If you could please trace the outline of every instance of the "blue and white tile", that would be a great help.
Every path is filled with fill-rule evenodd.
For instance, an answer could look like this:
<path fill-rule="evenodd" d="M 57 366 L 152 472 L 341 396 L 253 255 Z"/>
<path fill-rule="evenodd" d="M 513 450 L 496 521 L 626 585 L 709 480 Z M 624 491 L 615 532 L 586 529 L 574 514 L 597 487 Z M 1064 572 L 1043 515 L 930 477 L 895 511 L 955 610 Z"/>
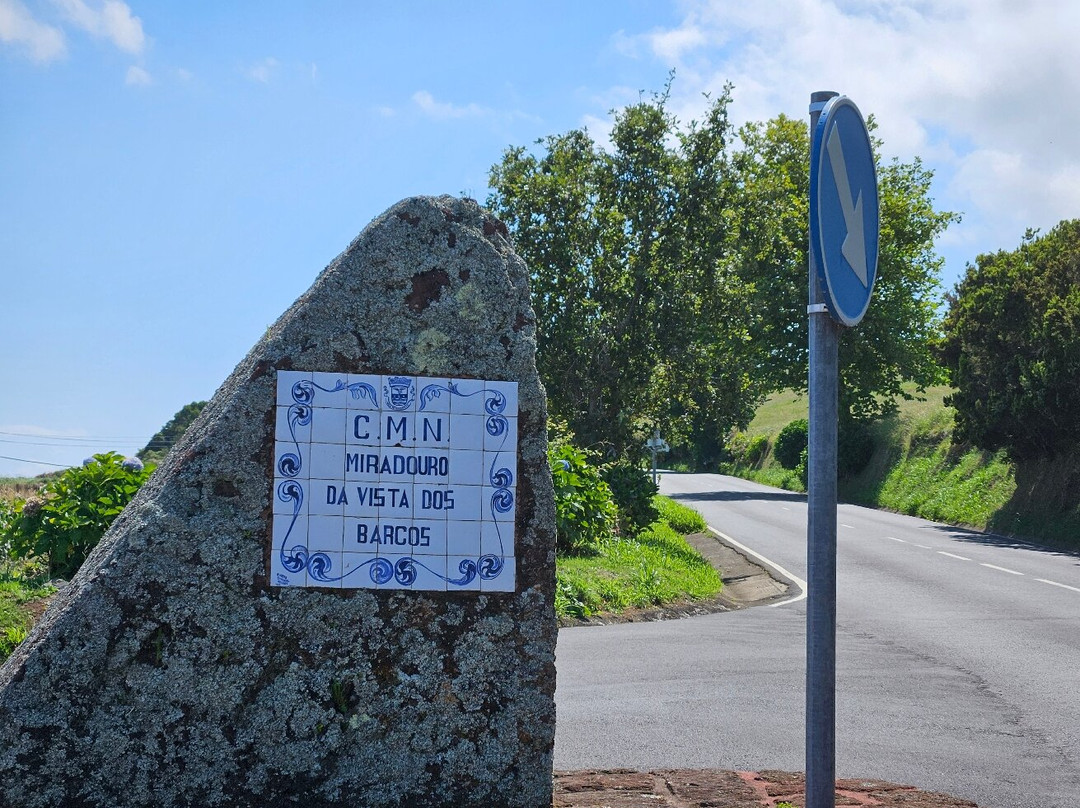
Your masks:
<path fill-rule="evenodd" d="M 446 558 L 442 556 L 425 556 L 413 557 L 409 556 L 410 567 L 416 577 L 411 583 L 405 584 L 399 581 L 397 576 L 379 589 L 409 589 L 417 591 L 446 591 Z"/>
<path fill-rule="evenodd" d="M 484 452 L 484 464 L 485 472 L 483 478 L 483 484 L 495 487 L 515 488 L 517 481 L 517 461 L 516 454 L 511 452 Z"/>
<path fill-rule="evenodd" d="M 484 380 L 466 379 L 454 379 L 453 383 L 456 393 L 452 396 L 450 410 L 451 414 L 460 414 L 481 415 L 485 413 L 485 384 Z"/>
<path fill-rule="evenodd" d="M 515 523 L 516 511 L 516 491 L 513 489 L 485 486 L 482 493 L 483 513 L 483 519 L 486 521 L 490 519 L 511 524 Z"/>
<path fill-rule="evenodd" d="M 378 411 L 369 411 L 350 409 L 346 411 L 346 419 L 344 440 L 346 445 L 351 446 L 376 448 L 382 445 L 380 418 Z"/>
<path fill-rule="evenodd" d="M 484 453 L 480 451 L 451 448 L 449 452 L 448 482 L 452 485 L 475 485 L 482 484 L 487 478 Z"/>
<path fill-rule="evenodd" d="M 502 593 L 512 593 L 516 591 L 516 566 L 514 556 L 504 558 L 504 564 L 498 576 L 492 579 L 481 579 L 481 584 L 480 588 L 481 592 Z"/>
<path fill-rule="evenodd" d="M 518 413 L 518 382 L 488 380 L 486 384 L 485 407 L 488 412 L 498 412 L 507 417 L 516 417 Z"/>
<path fill-rule="evenodd" d="M 477 555 L 448 555 L 446 560 L 448 581 L 447 586 L 447 591 L 480 591 L 481 587 L 480 577 L 477 573 Z"/>
<path fill-rule="evenodd" d="M 485 445 L 486 426 L 487 416 L 479 415 L 450 413 L 450 449 L 455 450 L 469 449 L 476 450 L 482 450 Z"/>
<path fill-rule="evenodd" d="M 315 407 L 312 411 L 312 419 L 310 427 L 310 442 L 315 443 L 344 445 L 347 437 L 346 422 L 347 411 L 341 408 Z"/>
<path fill-rule="evenodd" d="M 381 377 L 379 392 L 380 406 L 384 413 L 391 412 L 414 414 L 417 407 L 418 381 L 416 377 L 404 374 L 386 374 Z"/>
<path fill-rule="evenodd" d="M 306 569 L 302 568 L 297 572 L 291 571 L 282 564 L 281 554 L 275 550 L 271 552 L 270 574 L 269 578 L 271 586 L 284 587 L 307 587 L 307 578 Z"/>
<path fill-rule="evenodd" d="M 276 376 L 276 401 L 278 405 L 289 406 L 295 402 L 292 392 L 292 388 L 297 382 L 304 381 L 311 381 L 313 373 L 304 371 L 278 370 Z"/>
<path fill-rule="evenodd" d="M 307 544 L 308 530 L 308 517 L 304 515 L 294 517 L 290 514 L 274 514 L 272 518 L 272 528 L 271 549 L 275 552 L 285 546 L 290 548 L 298 545 L 303 546 Z"/>
<path fill-rule="evenodd" d="M 314 479 L 309 481 L 309 489 L 307 501 L 307 513 L 311 515 L 336 516 L 340 517 L 344 514 L 345 503 L 349 498 L 347 489 L 344 482 L 339 479 Z"/>
<path fill-rule="evenodd" d="M 448 520 L 465 521 L 478 521 L 483 518 L 482 499 L 482 486 L 455 486 L 448 490 L 448 496 L 452 491 L 453 499 L 453 507 L 447 511 Z"/>
<path fill-rule="evenodd" d="M 480 523 L 480 555 L 493 555 L 501 557 L 509 557 L 514 555 L 514 529 L 512 524 L 488 521 Z"/>
<path fill-rule="evenodd" d="M 414 428 L 415 426 L 416 447 L 437 447 L 448 448 L 451 443 L 450 414 L 437 412 L 418 412 L 415 417 Z"/>
<path fill-rule="evenodd" d="M 348 400 L 347 386 L 348 382 L 348 374 L 343 374 L 323 372 L 314 372 L 311 377 L 315 390 L 312 405 L 318 408 L 343 408 L 347 406 Z"/>
<path fill-rule="evenodd" d="M 362 411 L 366 410 L 370 411 L 380 409 L 382 379 L 380 375 L 372 374 L 348 374 L 348 392 L 347 396 L 349 409 Z"/>
<path fill-rule="evenodd" d="M 417 411 L 431 413 L 450 413 L 452 395 L 449 389 L 450 379 L 438 377 L 416 377 L 417 387 Z"/>
<path fill-rule="evenodd" d="M 310 448 L 305 466 L 308 470 L 310 479 L 315 480 L 335 480 L 339 482 L 345 480 L 344 469 L 345 446 L 320 443 L 310 444 Z"/>
<path fill-rule="evenodd" d="M 517 417 L 507 418 L 500 416 L 489 416 L 485 422 L 484 447 L 485 451 L 504 451 L 516 455 L 517 449 Z"/>
<path fill-rule="evenodd" d="M 307 545 L 309 553 L 324 552 L 340 553 L 343 549 L 343 521 L 340 517 L 332 516 L 310 516 L 306 518 L 307 526 Z"/>
<path fill-rule="evenodd" d="M 380 415 L 381 444 L 384 448 L 391 447 L 414 447 L 417 442 L 416 414 L 412 412 L 397 412 L 384 410 Z"/>
<path fill-rule="evenodd" d="M 375 539 L 379 529 L 378 517 L 362 518 L 348 517 L 344 518 L 343 545 L 344 551 L 370 555 L 374 557 L 378 554 L 379 544 Z"/>
<path fill-rule="evenodd" d="M 308 514 L 310 505 L 310 482 L 306 480 L 280 477 L 276 477 L 272 497 L 272 513 L 276 515 L 281 514 Z"/>
<path fill-rule="evenodd" d="M 380 468 L 381 454 L 376 447 L 338 447 L 344 462 L 344 478 L 346 482 L 372 484 L 377 483 L 380 479 Z"/>
<path fill-rule="evenodd" d="M 362 553 L 344 552 L 342 556 L 342 588 L 355 589 L 359 588 L 368 589 L 377 589 L 378 585 L 372 580 L 371 573 L 374 564 L 378 562 L 377 555 L 370 553 Z"/>
<path fill-rule="evenodd" d="M 342 588 L 343 564 L 343 553 L 339 552 L 325 552 L 311 553 L 308 560 L 307 571 L 307 583 L 309 587 Z"/>
<path fill-rule="evenodd" d="M 414 511 L 413 503 L 414 497 L 414 487 L 411 482 L 383 481 L 379 483 L 381 503 L 379 514 L 380 519 L 398 522 L 412 520 Z"/>
<path fill-rule="evenodd" d="M 290 430 L 290 406 L 276 406 L 275 441 L 280 444 L 293 445 L 294 440 L 302 445 L 308 442 L 310 438 L 311 423 L 302 424 L 298 422 L 294 422 Z"/>
<path fill-rule="evenodd" d="M 447 521 L 446 526 L 446 555 L 451 556 L 468 556 L 476 559 L 481 553 L 481 522 L 471 521 Z"/>
<path fill-rule="evenodd" d="M 449 450 L 444 448 L 419 448 L 415 450 L 416 459 L 416 469 L 415 482 L 419 484 L 427 484 L 444 485 L 449 482 Z"/>
<path fill-rule="evenodd" d="M 349 498 L 348 504 L 344 506 L 343 513 L 344 517 L 377 520 L 382 510 L 381 506 L 385 499 L 383 495 L 381 482 L 347 482 Z"/>
<path fill-rule="evenodd" d="M 449 511 L 449 507 L 454 501 L 453 489 L 448 486 L 421 483 L 414 486 L 413 495 L 413 518 L 440 521 L 446 521 Z"/>
<path fill-rule="evenodd" d="M 412 526 L 418 530 L 415 543 L 413 532 L 409 536 L 409 549 L 414 556 L 446 556 L 448 546 L 448 523 L 444 521 L 422 520 L 412 521 Z"/>
<path fill-rule="evenodd" d="M 382 471 L 379 478 L 383 483 L 396 482 L 412 482 L 415 476 L 409 473 L 410 467 L 415 468 L 415 449 L 411 448 L 393 447 L 395 448 L 385 448 L 380 452 Z"/>

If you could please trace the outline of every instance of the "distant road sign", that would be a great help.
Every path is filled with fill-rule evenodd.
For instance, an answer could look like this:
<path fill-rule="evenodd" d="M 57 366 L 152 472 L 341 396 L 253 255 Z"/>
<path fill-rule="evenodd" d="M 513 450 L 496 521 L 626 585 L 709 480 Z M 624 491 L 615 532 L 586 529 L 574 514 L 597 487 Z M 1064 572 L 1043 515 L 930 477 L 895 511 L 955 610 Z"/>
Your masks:
<path fill-rule="evenodd" d="M 810 240 L 828 309 L 834 318 L 845 326 L 858 325 L 867 310 L 876 278 L 879 240 L 879 206 L 877 180 L 872 148 L 864 120 L 856 105 L 847 96 L 837 96 L 826 103 L 814 132 L 811 153 L 810 198 Z"/>

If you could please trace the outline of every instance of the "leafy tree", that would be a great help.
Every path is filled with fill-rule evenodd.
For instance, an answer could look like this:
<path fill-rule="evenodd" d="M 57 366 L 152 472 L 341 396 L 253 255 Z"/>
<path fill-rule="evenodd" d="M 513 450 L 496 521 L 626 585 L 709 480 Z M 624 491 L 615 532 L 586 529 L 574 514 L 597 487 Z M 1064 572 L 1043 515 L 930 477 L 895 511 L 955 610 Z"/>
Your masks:
<path fill-rule="evenodd" d="M 165 426 L 151 438 L 147 445 L 136 454 L 144 462 L 155 463 L 160 463 L 191 424 L 198 416 L 206 405 L 207 401 L 196 401 L 182 407 Z"/>
<path fill-rule="evenodd" d="M 940 335 L 938 281 L 942 260 L 934 251 L 934 241 L 957 216 L 953 213 L 936 211 L 928 194 L 933 174 L 917 158 L 910 163 L 878 161 L 880 224 L 878 273 L 871 304 L 859 327 L 842 331 L 839 347 L 841 417 L 863 419 L 894 412 L 896 399 L 913 397 L 901 385 L 913 380 L 919 392 L 944 379 L 933 348 Z M 764 354 L 762 368 L 770 389 L 806 389 L 808 356 L 807 273 L 809 174 L 809 128 L 806 123 L 782 115 L 767 122 L 746 124 L 738 134 L 744 148 L 732 156 L 737 178 L 733 215 L 738 216 L 738 239 L 734 247 L 742 279 L 754 290 L 752 336 Z"/>
<path fill-rule="evenodd" d="M 703 121 L 682 125 L 666 110 L 667 93 L 616 111 L 609 152 L 581 129 L 539 140 L 539 157 L 521 147 L 509 148 L 491 172 L 489 205 L 512 230 L 518 250 L 532 270 L 533 299 L 538 318 L 538 363 L 553 412 L 568 421 L 583 445 L 608 447 L 618 454 L 636 451 L 657 425 L 673 446 L 689 447 L 699 465 L 715 463 L 730 428 L 745 426 L 762 397 L 775 389 L 806 389 L 808 342 L 806 306 L 809 172 L 808 124 L 784 116 L 740 128 L 737 150 L 728 117 L 730 88 L 711 102 Z M 914 380 L 919 391 L 943 378 L 932 347 L 940 335 L 937 291 L 940 262 L 932 243 L 956 216 L 935 210 L 929 195 L 931 173 L 917 160 L 879 165 L 881 209 L 880 259 L 874 301 L 859 328 L 843 333 L 840 344 L 841 412 L 854 419 L 893 412 L 896 397 L 910 398 L 901 383 Z"/>
<path fill-rule="evenodd" d="M 611 152 L 603 150 L 581 129 L 543 139 L 539 158 L 520 147 L 508 149 L 491 172 L 489 205 L 513 231 L 517 248 L 533 271 L 532 292 L 538 319 L 538 362 L 553 413 L 567 420 L 583 445 L 608 448 L 615 455 L 639 453 L 645 437 L 657 425 L 671 441 L 718 448 L 730 427 L 747 422 L 763 391 L 755 376 L 756 357 L 747 332 L 749 294 L 728 261 L 727 144 L 731 134 L 726 112 L 731 96 L 726 92 L 709 106 L 704 122 L 681 126 L 666 109 L 666 94 L 616 112 Z"/>
<path fill-rule="evenodd" d="M 1080 219 L 1062 222 L 1042 238 L 1030 230 L 1018 250 L 979 256 L 955 290 L 945 325 L 943 356 L 956 392 L 947 401 L 956 409 L 954 436 L 989 450 L 1006 449 L 1015 460 L 1051 456 L 1080 446 L 1080 285 Z"/>

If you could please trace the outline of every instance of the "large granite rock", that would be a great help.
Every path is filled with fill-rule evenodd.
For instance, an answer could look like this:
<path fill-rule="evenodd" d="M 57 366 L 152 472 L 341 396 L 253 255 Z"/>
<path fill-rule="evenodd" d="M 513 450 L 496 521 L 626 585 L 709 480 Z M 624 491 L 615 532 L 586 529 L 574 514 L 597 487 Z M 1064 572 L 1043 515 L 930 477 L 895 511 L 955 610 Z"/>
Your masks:
<path fill-rule="evenodd" d="M 551 806 L 554 724 L 554 511 L 546 454 L 546 400 L 534 366 L 535 328 L 523 262 L 512 252 L 505 228 L 471 201 L 444 197 L 406 199 L 373 222 L 253 348 L 0 673 L 0 804 L 8 806 L 488 806 Z M 517 381 L 518 385 L 518 447 L 514 544 L 516 579 L 509 592 L 278 587 L 271 577 L 277 374 L 284 370 Z"/>

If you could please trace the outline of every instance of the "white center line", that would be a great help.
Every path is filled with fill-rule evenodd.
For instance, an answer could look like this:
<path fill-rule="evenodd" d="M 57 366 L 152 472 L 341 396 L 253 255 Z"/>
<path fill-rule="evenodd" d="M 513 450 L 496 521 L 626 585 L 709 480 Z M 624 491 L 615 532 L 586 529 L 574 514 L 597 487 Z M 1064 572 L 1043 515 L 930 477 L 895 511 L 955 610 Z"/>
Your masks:
<path fill-rule="evenodd" d="M 915 547 L 928 550 L 933 549 L 932 547 L 925 545 L 917 544 L 913 544 Z"/>
<path fill-rule="evenodd" d="M 1002 567 L 987 563 L 981 563 L 982 566 L 1015 575 L 1023 575 L 1023 573 Z"/>
<path fill-rule="evenodd" d="M 841 526 L 845 528 L 852 529 L 855 527 L 847 524 L 841 523 Z"/>
<path fill-rule="evenodd" d="M 1059 583 L 1045 579 L 1036 579 L 1037 581 L 1073 591 L 1080 592 L 1080 588 L 1067 585 Z"/>
<path fill-rule="evenodd" d="M 969 561 L 972 559 L 944 551 L 937 551 L 938 553 L 948 557 L 960 560 Z"/>
<path fill-rule="evenodd" d="M 885 538 L 891 540 L 902 543 L 908 543 L 907 541 L 899 538 L 890 536 L 886 536 Z"/>

